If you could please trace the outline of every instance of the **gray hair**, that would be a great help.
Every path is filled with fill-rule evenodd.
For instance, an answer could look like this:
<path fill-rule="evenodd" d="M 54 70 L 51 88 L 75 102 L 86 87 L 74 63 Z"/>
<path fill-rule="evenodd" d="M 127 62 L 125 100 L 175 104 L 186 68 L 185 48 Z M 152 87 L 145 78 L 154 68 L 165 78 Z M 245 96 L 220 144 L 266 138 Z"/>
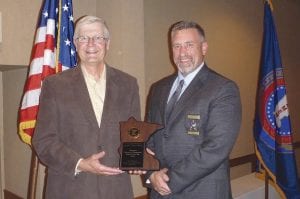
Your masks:
<path fill-rule="evenodd" d="M 171 38 L 175 32 L 181 30 L 193 28 L 196 29 L 202 41 L 205 41 L 205 34 L 204 30 L 200 25 L 195 22 L 191 21 L 181 21 L 177 22 L 171 26 Z"/>
<path fill-rule="evenodd" d="M 74 38 L 77 38 L 79 35 L 80 30 L 83 25 L 96 23 L 100 24 L 103 29 L 104 32 L 103 33 L 105 38 L 109 40 L 110 36 L 109 30 L 107 25 L 104 19 L 103 19 L 99 17 L 87 15 L 79 19 L 76 23 L 74 34 Z"/>

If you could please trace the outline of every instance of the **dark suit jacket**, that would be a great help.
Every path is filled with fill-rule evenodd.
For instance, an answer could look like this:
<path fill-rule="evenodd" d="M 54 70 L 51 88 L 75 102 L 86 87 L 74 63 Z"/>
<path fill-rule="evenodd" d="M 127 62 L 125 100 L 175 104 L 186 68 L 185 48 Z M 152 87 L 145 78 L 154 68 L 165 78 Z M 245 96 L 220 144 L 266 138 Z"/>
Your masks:
<path fill-rule="evenodd" d="M 169 168 L 168 175 L 170 179 L 168 184 L 173 194 L 167 197 L 162 197 L 152 189 L 151 198 L 156 198 L 189 199 L 193 198 L 202 199 L 221 199 L 232 198 L 231 193 L 228 158 L 238 134 L 241 121 L 241 106 L 239 92 L 238 88 L 234 82 L 214 72 L 204 65 L 181 96 L 167 124 L 165 120 L 165 111 L 169 93 L 177 74 L 172 75 L 154 84 L 149 95 L 149 100 L 147 118 L 148 122 L 163 124 L 165 127 L 154 134 L 149 140 L 148 145 L 155 153 L 161 164 L 161 168 Z"/>
<path fill-rule="evenodd" d="M 106 152 L 105 157 L 100 162 L 106 165 L 114 167 L 118 167 L 119 161 L 118 147 L 120 146 L 120 137 L 119 122 L 128 120 L 128 118 L 132 116 L 139 120 L 140 118 L 140 103 L 137 83 L 136 79 L 114 68 L 107 66 L 106 91 L 106 95 L 104 103 L 101 125 L 99 129 L 82 72 L 79 66 L 77 67 L 46 78 L 43 83 L 36 129 L 33 138 L 33 145 L 36 152 L 41 161 L 48 167 L 48 171 L 46 193 L 46 198 L 55 199 L 133 199 L 133 193 L 129 175 L 125 173 L 117 176 L 103 176 L 82 172 L 75 177 L 74 174 L 76 164 L 79 158 L 85 158 L 102 150 Z"/>

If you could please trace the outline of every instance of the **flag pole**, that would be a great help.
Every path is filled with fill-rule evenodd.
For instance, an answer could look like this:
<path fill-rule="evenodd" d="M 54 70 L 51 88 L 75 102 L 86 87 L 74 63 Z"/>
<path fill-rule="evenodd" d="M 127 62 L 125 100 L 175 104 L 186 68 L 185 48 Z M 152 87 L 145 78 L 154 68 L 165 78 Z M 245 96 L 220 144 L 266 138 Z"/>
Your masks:
<path fill-rule="evenodd" d="M 269 185 L 268 187 L 269 183 L 269 175 L 267 171 L 265 169 L 265 199 L 268 199 L 269 197 Z"/>
<path fill-rule="evenodd" d="M 36 197 L 36 193 L 37 181 L 38 171 L 39 161 L 33 149 L 32 150 L 31 159 L 30 174 L 29 178 L 28 191 L 27 198 L 30 199 L 35 199 Z"/>
<path fill-rule="evenodd" d="M 60 41 L 61 37 L 60 39 L 61 23 L 61 19 L 62 15 L 60 11 L 61 11 L 62 8 L 61 7 L 62 5 L 61 0 L 59 2 L 58 9 L 59 7 L 58 18 L 58 28 L 57 41 L 56 50 L 57 48 L 56 52 L 55 67 L 56 72 L 55 70 L 56 74 L 57 73 L 62 71 L 62 68 L 60 71 L 59 66 L 59 56 L 60 52 L 59 54 L 60 50 Z"/>

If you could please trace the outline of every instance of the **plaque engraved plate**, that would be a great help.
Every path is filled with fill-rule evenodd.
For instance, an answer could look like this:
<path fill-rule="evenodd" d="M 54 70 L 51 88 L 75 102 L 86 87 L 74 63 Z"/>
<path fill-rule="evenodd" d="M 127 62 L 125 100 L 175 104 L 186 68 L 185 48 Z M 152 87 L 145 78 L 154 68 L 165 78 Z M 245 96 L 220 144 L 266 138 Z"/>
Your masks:
<path fill-rule="evenodd" d="M 144 150 L 144 143 L 142 142 L 124 142 L 123 145 L 122 157 L 121 166 L 122 168 L 127 167 L 125 168 L 131 167 L 143 168 Z"/>

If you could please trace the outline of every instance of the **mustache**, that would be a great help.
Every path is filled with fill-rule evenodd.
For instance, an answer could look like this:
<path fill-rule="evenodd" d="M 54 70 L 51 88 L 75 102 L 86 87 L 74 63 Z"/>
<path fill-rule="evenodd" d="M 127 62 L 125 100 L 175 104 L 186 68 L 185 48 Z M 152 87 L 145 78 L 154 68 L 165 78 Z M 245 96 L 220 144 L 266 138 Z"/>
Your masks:
<path fill-rule="evenodd" d="M 184 56 L 176 58 L 176 60 L 180 60 L 178 61 L 185 60 L 192 60 L 192 57 L 190 56 Z"/>

